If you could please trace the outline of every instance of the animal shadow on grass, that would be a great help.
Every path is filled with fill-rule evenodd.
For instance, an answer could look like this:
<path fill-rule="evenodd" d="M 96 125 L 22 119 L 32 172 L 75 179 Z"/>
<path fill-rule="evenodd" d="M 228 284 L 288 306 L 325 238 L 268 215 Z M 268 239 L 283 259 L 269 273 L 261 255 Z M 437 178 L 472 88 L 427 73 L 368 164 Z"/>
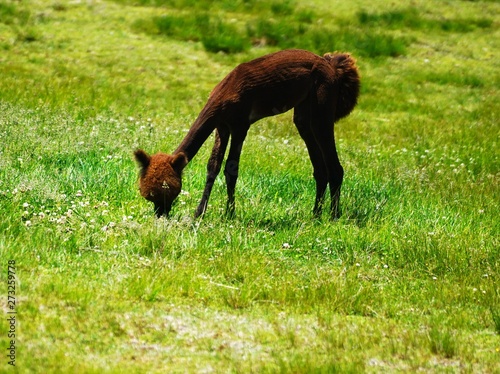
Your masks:
<path fill-rule="evenodd" d="M 344 190 L 343 201 L 344 212 L 343 213 L 343 219 L 353 223 L 360 227 L 364 227 L 369 223 L 379 222 L 383 218 L 386 213 L 386 206 L 389 200 L 389 197 L 386 189 L 375 186 L 371 186 L 371 189 L 361 189 L 354 187 L 347 186 Z"/>
<path fill-rule="evenodd" d="M 304 221 L 304 217 L 297 214 L 283 214 L 283 215 L 268 217 L 260 217 L 256 216 L 252 217 L 247 217 L 241 220 L 248 226 L 254 226 L 258 228 L 276 232 L 292 229 L 292 228 L 301 226 Z M 311 212 L 310 217 L 311 222 L 312 221 L 316 220 Z"/>
<path fill-rule="evenodd" d="M 278 231 L 292 229 L 307 223 L 315 223 L 319 225 L 329 224 L 331 222 L 326 211 L 319 217 L 315 217 L 308 203 L 310 199 L 309 192 L 310 188 L 309 181 L 299 178 L 297 182 L 296 197 L 304 192 L 304 196 L 299 197 L 295 202 L 289 200 L 282 202 L 277 201 L 270 195 L 261 195 L 261 202 L 245 210 L 242 205 L 234 217 L 224 216 L 229 222 L 235 219 L 247 225 L 273 231 Z M 368 186 L 352 181 L 347 183 L 341 194 L 342 210 L 342 216 L 332 224 L 354 224 L 360 227 L 364 227 L 371 223 L 380 222 L 387 213 L 387 205 L 389 201 L 390 192 L 388 186 L 373 184 Z M 285 211 L 273 212 L 269 207 L 280 203 L 285 207 Z M 250 201 L 254 190 L 250 190 L 242 194 L 249 196 L 242 197 L 242 201 Z M 290 182 L 290 178 L 282 178 L 279 183 L 286 184 Z M 328 206 L 330 201 L 327 196 L 323 205 Z"/>

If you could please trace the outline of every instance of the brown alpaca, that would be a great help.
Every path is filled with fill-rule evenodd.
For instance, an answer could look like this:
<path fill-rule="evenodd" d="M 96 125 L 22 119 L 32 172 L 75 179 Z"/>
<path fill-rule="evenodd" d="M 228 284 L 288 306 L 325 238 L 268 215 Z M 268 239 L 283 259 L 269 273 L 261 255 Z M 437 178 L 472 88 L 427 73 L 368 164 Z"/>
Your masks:
<path fill-rule="evenodd" d="M 325 191 L 330 185 L 331 205 L 330 211 L 332 218 L 338 218 L 340 214 L 339 203 L 343 172 L 336 150 L 334 136 L 334 123 L 349 114 L 356 105 L 359 92 L 359 76 L 355 61 L 349 54 L 326 54 L 322 57 L 303 50 L 286 50 L 264 56 L 238 66 L 215 87 L 202 111 L 172 156 L 161 153 L 150 156 L 140 149 L 134 153 L 140 167 L 140 190 L 143 197 L 154 203 L 156 216 L 169 215 L 173 201 L 181 191 L 181 172 L 214 130 L 216 130 L 215 143 L 207 167 L 207 176 L 205 188 L 195 216 L 204 215 L 215 179 L 219 174 L 230 136 L 231 143 L 224 171 L 228 192 L 227 214 L 234 215 L 234 196 L 241 150 L 250 125 L 262 118 L 279 114 L 294 108 L 294 122 L 307 147 L 313 167 L 316 184 L 316 197 L 313 212 L 316 217 L 321 214 Z"/>

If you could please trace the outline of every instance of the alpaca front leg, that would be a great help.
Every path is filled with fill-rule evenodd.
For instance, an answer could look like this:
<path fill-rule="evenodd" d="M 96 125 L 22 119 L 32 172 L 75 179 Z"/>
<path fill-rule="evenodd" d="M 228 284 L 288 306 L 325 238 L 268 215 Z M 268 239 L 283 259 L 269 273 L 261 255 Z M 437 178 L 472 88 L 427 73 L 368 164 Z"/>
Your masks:
<path fill-rule="evenodd" d="M 196 218 L 204 214 L 207 208 L 208 202 L 212 189 L 214 183 L 220 171 L 223 159 L 227 146 L 229 138 L 229 131 L 225 128 L 217 128 L 215 136 L 215 143 L 207 165 L 207 176 L 204 191 L 200 202 L 196 210 L 195 215 Z"/>

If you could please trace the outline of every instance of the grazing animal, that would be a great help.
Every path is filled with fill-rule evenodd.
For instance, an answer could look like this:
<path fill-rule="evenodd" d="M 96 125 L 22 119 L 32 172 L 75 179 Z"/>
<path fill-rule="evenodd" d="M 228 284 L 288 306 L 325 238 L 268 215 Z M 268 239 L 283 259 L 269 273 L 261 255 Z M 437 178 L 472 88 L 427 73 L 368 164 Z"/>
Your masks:
<path fill-rule="evenodd" d="M 215 129 L 215 142 L 208 162 L 206 183 L 202 197 L 195 214 L 196 218 L 205 213 L 214 182 L 220 170 L 230 137 L 230 147 L 224 170 L 227 187 L 227 213 L 233 216 L 235 207 L 235 187 L 238 176 L 239 162 L 243 143 L 251 124 L 265 117 L 276 115 L 294 108 L 293 120 L 307 148 L 313 168 L 313 173 L 316 183 L 316 195 L 313 214 L 320 217 L 326 188 L 329 183 L 331 199 L 330 215 L 334 219 L 340 216 L 339 198 L 344 173 L 337 154 L 334 137 L 334 123 L 349 114 L 356 105 L 360 86 L 358 70 L 354 59 L 347 53 L 327 53 L 322 57 L 304 50 L 283 50 L 239 65 L 232 71 L 213 89 L 206 104 L 178 148 L 170 155 L 159 153 L 151 156 L 142 150 L 136 150 L 134 154 L 140 168 L 140 191 L 142 196 L 152 202 L 157 216 L 168 215 L 174 200 L 181 191 L 181 175 L 183 170 Z"/>

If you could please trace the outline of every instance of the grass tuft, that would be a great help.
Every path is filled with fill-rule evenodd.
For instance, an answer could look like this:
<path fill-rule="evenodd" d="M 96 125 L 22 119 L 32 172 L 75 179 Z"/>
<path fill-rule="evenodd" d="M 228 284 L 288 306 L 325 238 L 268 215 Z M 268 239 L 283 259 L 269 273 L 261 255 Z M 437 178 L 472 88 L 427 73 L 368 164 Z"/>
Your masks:
<path fill-rule="evenodd" d="M 27 25 L 30 20 L 31 16 L 31 12 L 23 7 L 22 7 L 11 1 L 6 0 L 2 0 L 0 3 L 0 23 L 7 25 L 14 25 L 23 26 Z"/>
<path fill-rule="evenodd" d="M 207 29 L 201 39 L 203 45 L 208 52 L 217 53 L 217 52 L 232 53 L 238 53 L 246 51 L 250 48 L 250 43 L 247 38 L 239 34 L 238 29 L 233 25 L 224 22 L 220 20 L 211 21 L 211 20 Z"/>
<path fill-rule="evenodd" d="M 490 310 L 492 318 L 494 325 L 495 331 L 499 336 L 500 334 L 500 308 L 499 308 L 496 306 L 490 306 Z"/>
<path fill-rule="evenodd" d="M 431 327 L 429 334 L 430 348 L 432 353 L 438 355 L 444 356 L 445 358 L 450 359 L 456 356 L 457 352 L 457 339 L 452 332 L 443 329 L 441 323 Z"/>

